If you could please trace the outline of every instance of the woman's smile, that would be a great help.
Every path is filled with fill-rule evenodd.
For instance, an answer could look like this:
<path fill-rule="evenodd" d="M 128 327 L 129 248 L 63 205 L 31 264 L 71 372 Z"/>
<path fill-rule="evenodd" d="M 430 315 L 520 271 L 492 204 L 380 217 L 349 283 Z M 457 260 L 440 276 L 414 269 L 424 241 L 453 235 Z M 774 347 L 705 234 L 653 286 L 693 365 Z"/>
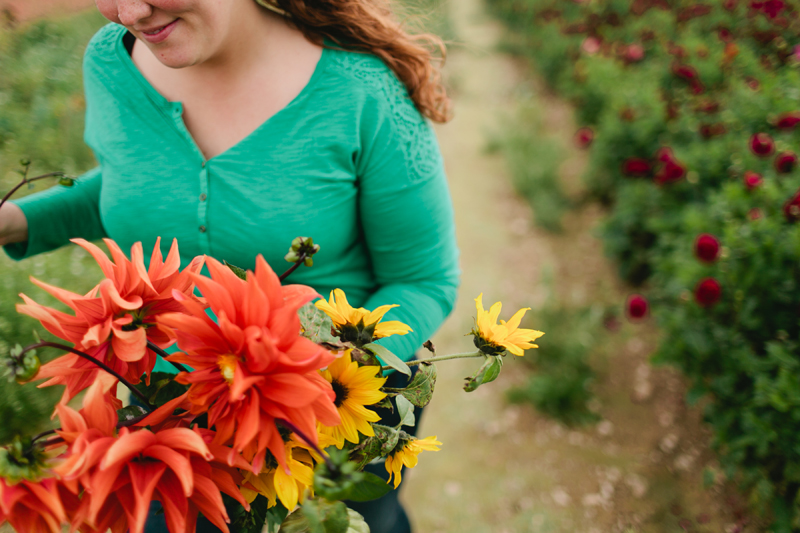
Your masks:
<path fill-rule="evenodd" d="M 157 27 L 152 27 L 149 29 L 144 29 L 138 30 L 144 40 L 154 44 L 160 43 L 167 39 L 177 24 L 180 19 L 176 19 L 165 25 Z"/>

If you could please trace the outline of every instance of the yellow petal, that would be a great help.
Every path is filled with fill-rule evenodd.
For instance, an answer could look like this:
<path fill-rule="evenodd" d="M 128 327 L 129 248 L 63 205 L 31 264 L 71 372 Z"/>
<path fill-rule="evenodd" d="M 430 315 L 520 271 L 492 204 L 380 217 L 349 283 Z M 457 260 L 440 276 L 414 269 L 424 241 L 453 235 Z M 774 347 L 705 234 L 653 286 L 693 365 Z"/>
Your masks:
<path fill-rule="evenodd" d="M 396 304 L 391 305 L 384 305 L 377 308 L 368 314 L 364 319 L 364 323 L 367 325 L 375 323 L 381 320 L 386 313 L 393 308 L 400 306 Z"/>

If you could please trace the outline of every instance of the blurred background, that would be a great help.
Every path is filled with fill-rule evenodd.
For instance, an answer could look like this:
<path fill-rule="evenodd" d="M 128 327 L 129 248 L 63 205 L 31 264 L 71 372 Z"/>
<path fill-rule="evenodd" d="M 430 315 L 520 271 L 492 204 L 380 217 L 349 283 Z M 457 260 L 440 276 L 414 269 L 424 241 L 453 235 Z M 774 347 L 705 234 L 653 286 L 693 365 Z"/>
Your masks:
<path fill-rule="evenodd" d="M 455 119 L 437 129 L 453 193 L 464 274 L 457 310 L 433 341 L 445 353 L 469 349 L 475 297 L 483 292 L 485 305 L 503 300 L 507 317 L 519 307 L 532 307 L 523 326 L 546 331 L 538 349 L 509 359 L 498 382 L 468 395 L 460 389 L 473 363 L 442 364 L 436 396 L 423 417 L 422 437 L 435 434 L 444 444 L 441 453 L 422 455 L 419 466 L 408 473 L 403 495 L 418 532 L 800 532 L 800 323 L 800 179 L 797 168 L 800 111 L 800 4 L 785 0 L 410 0 L 397 5 L 408 24 L 443 36 L 450 45 L 445 70 L 454 105 Z M 31 158 L 33 173 L 61 170 L 77 175 L 93 166 L 93 157 L 82 141 L 84 105 L 80 61 L 88 39 L 105 21 L 87 0 L 0 0 L 0 191 L 19 182 L 20 158 Z M 0 352 L 33 341 L 34 321 L 13 311 L 21 291 L 44 303 L 55 303 L 28 281 L 30 275 L 81 293 L 99 280 L 99 270 L 80 248 L 68 248 L 18 264 L 0 256 Z M 44 427 L 59 391 L 43 391 L 0 382 L 0 442 L 33 425 Z"/>

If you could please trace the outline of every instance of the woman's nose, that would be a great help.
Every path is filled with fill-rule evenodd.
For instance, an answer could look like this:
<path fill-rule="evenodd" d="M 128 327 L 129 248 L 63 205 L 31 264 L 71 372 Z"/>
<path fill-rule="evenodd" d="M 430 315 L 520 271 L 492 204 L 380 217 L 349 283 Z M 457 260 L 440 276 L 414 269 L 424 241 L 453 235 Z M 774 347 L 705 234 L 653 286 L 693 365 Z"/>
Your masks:
<path fill-rule="evenodd" d="M 153 12 L 153 8 L 147 0 L 117 0 L 117 16 L 121 24 L 128 27 L 132 27 L 138 22 L 150 16 Z"/>

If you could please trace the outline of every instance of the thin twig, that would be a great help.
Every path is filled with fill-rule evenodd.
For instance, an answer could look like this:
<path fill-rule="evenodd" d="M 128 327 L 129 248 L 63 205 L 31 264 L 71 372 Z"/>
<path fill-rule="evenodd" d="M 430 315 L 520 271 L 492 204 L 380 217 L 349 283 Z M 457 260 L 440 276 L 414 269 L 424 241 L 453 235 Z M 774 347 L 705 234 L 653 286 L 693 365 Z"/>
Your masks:
<path fill-rule="evenodd" d="M 30 351 L 38 348 L 49 347 L 66 351 L 74 354 L 94 364 L 113 376 L 129 389 L 132 393 L 143 402 L 143 406 L 150 412 L 154 409 L 144 394 L 133 386 L 130 382 L 117 372 L 99 360 L 83 352 L 69 346 L 57 343 L 44 341 L 24 348 L 20 356 Z"/>
<path fill-rule="evenodd" d="M 170 355 L 162 349 L 155 345 L 152 341 L 148 340 L 147 343 L 148 348 L 153 351 L 166 360 Z M 189 372 L 189 369 L 182 364 L 170 361 L 166 361 L 173 365 L 177 369 L 182 372 Z"/>
<path fill-rule="evenodd" d="M 423 364 L 429 364 L 448 360 L 457 359 L 474 358 L 484 356 L 483 352 L 477 351 L 479 352 L 473 352 L 449 355 L 436 357 L 425 359 L 406 362 L 406 365 L 413 366 Z M 388 366 L 384 366 L 380 368 L 383 371 L 395 369 L 394 367 Z"/>
<path fill-rule="evenodd" d="M 43 179 L 55 177 L 64 177 L 66 174 L 62 172 L 53 172 L 46 174 L 42 175 L 31 178 L 24 177 L 22 181 L 9 191 L 0 201 L 0 209 L 13 194 L 23 186 L 32 182 Z"/>

